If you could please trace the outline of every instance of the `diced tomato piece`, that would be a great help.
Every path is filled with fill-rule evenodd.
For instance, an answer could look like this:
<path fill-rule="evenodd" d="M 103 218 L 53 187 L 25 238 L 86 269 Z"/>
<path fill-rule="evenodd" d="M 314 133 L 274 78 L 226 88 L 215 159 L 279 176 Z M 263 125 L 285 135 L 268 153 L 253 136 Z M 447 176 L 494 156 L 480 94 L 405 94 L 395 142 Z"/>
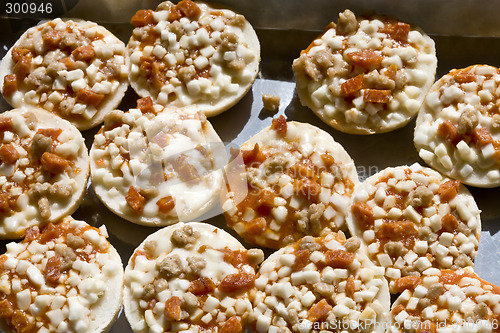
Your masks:
<path fill-rule="evenodd" d="M 242 332 L 243 329 L 241 324 L 237 317 L 233 316 L 228 319 L 223 323 L 219 332 L 222 333 L 238 333 Z"/>
<path fill-rule="evenodd" d="M 364 84 L 363 80 L 364 76 L 363 74 L 361 74 L 349 79 L 341 84 L 341 90 L 344 96 L 350 96 L 358 92 L 364 88 Z"/>
<path fill-rule="evenodd" d="M 352 277 L 348 277 L 346 281 L 345 293 L 348 298 L 354 299 L 355 285 L 354 279 Z"/>
<path fill-rule="evenodd" d="M 49 49 L 55 49 L 59 47 L 59 44 L 63 36 L 61 32 L 56 30 L 49 30 L 49 31 L 42 33 L 42 39 L 45 46 Z"/>
<path fill-rule="evenodd" d="M 259 217 L 255 219 L 253 219 L 246 224 L 245 229 L 247 234 L 251 236 L 256 236 L 260 235 L 265 232 L 267 224 L 265 218 L 263 217 Z"/>
<path fill-rule="evenodd" d="M 479 127 L 481 128 L 476 128 L 473 133 L 471 138 L 472 142 L 476 143 L 479 147 L 482 147 L 489 144 L 493 142 L 493 139 L 489 130 L 483 127 Z"/>
<path fill-rule="evenodd" d="M 12 119 L 9 117 L 4 116 L 0 116 L 0 131 L 12 131 Z"/>
<path fill-rule="evenodd" d="M 365 102 L 386 104 L 390 102 L 392 98 L 392 95 L 390 90 L 369 89 L 365 89 L 364 92 L 363 99 Z"/>
<path fill-rule="evenodd" d="M 61 261 L 59 255 L 55 254 L 55 255 L 48 259 L 47 262 L 45 270 L 45 278 L 48 283 L 54 284 L 58 284 L 61 273 L 60 269 L 61 267 Z"/>
<path fill-rule="evenodd" d="M 442 202 L 448 202 L 455 198 L 460 188 L 461 183 L 458 179 L 454 181 L 450 180 L 440 185 L 439 189 L 438 190 L 438 194 Z"/>
<path fill-rule="evenodd" d="M 359 66 L 363 68 L 373 69 L 379 67 L 383 59 L 382 55 L 370 49 L 364 49 L 366 50 L 352 52 L 345 54 L 350 63 L 354 65 Z"/>
<path fill-rule="evenodd" d="M 31 70 L 32 58 L 31 53 L 29 53 L 22 57 L 21 57 L 19 61 L 14 65 L 13 72 L 16 76 L 18 80 L 22 80 L 29 74 Z"/>
<path fill-rule="evenodd" d="M 4 77 L 4 81 L 2 89 L 2 92 L 4 96 L 9 97 L 13 95 L 18 89 L 17 78 L 16 74 L 9 74 Z"/>
<path fill-rule="evenodd" d="M 157 61 L 153 61 L 151 70 L 152 74 L 152 82 L 154 86 L 158 89 L 160 89 L 165 85 L 167 80 L 165 72 L 165 64 L 161 62 Z"/>
<path fill-rule="evenodd" d="M 408 41 L 408 37 L 410 30 L 410 25 L 402 22 L 398 22 L 396 23 L 386 23 L 384 28 L 381 32 L 385 33 L 390 36 L 390 37 L 396 41 L 403 43 L 407 43 Z"/>
<path fill-rule="evenodd" d="M 356 220 L 357 224 L 359 224 L 363 231 L 367 229 L 374 224 L 374 216 L 372 208 L 366 203 L 362 202 L 358 202 L 353 205 L 351 209 L 352 213 Z"/>
<path fill-rule="evenodd" d="M 72 53 L 73 57 L 77 60 L 84 61 L 89 61 L 93 59 L 95 55 L 95 51 L 92 45 L 82 45 L 75 49 Z"/>
<path fill-rule="evenodd" d="M 40 128 L 42 129 L 38 129 L 36 134 L 40 134 L 44 136 L 49 137 L 55 141 L 62 132 L 62 129 L 60 128 Z"/>
<path fill-rule="evenodd" d="M 262 163 L 265 159 L 266 157 L 260 149 L 259 144 L 255 142 L 254 148 L 251 150 L 241 150 L 242 157 L 245 165 L 249 165 L 254 162 L 258 163 Z"/>
<path fill-rule="evenodd" d="M 411 275 L 399 278 L 395 281 L 394 287 L 397 292 L 400 293 L 408 289 L 414 290 L 420 281 L 420 277 L 416 276 L 412 276 Z"/>
<path fill-rule="evenodd" d="M 331 311 L 333 307 L 325 300 L 327 299 L 322 299 L 322 300 L 312 306 L 307 312 L 307 317 L 309 321 L 314 322 L 320 321 L 326 319 L 328 315 Z"/>
<path fill-rule="evenodd" d="M 148 97 L 142 98 L 137 100 L 137 108 L 141 110 L 142 113 L 155 113 L 154 107 L 153 106 L 154 104 L 152 99 L 150 96 L 146 96 Z"/>
<path fill-rule="evenodd" d="M 382 223 L 376 233 L 376 236 L 383 239 L 383 238 L 392 240 L 393 241 L 399 241 L 414 237 L 417 233 L 414 223 L 410 221 L 399 221 L 395 222 L 390 222 Z"/>
<path fill-rule="evenodd" d="M 176 296 L 172 296 L 172 297 L 168 299 L 165 303 L 165 316 L 170 319 L 176 321 L 182 320 L 181 319 L 181 302 L 180 298 Z"/>
<path fill-rule="evenodd" d="M 9 193 L 5 192 L 0 192 L 0 212 L 5 213 L 11 212 L 9 211 L 11 210 L 10 203 L 11 197 Z"/>
<path fill-rule="evenodd" d="M 4 144 L 0 146 L 0 161 L 7 164 L 13 164 L 20 158 L 20 154 L 19 153 L 13 144 L 9 143 L 10 144 Z"/>
<path fill-rule="evenodd" d="M 36 226 L 32 227 L 29 227 L 26 231 L 26 235 L 24 239 L 27 242 L 31 242 L 38 239 L 40 236 L 40 229 Z"/>
<path fill-rule="evenodd" d="M 5 299 L 1 301 L 0 302 L 0 318 L 8 318 L 12 316 L 14 312 L 13 308 L 10 302 L 6 299 Z"/>
<path fill-rule="evenodd" d="M 458 70 L 454 71 L 453 75 L 453 79 L 458 83 L 466 83 L 473 82 L 477 79 L 476 78 L 475 74 L 468 70 L 462 69 L 464 70 Z"/>
<path fill-rule="evenodd" d="M 437 134 L 438 137 L 447 142 L 454 145 L 458 143 L 460 140 L 460 136 L 457 130 L 457 128 L 451 121 L 447 120 L 443 122 L 438 126 Z"/>
<path fill-rule="evenodd" d="M 76 101 L 85 104 L 93 105 L 94 106 L 98 106 L 101 102 L 105 96 L 104 94 L 97 93 L 91 90 L 92 89 L 88 89 L 84 88 L 86 89 L 82 89 L 77 92 Z"/>
<path fill-rule="evenodd" d="M 218 287 L 219 290 L 226 293 L 231 293 L 238 292 L 243 290 L 247 290 L 253 287 L 255 282 L 255 275 L 247 273 L 239 272 L 241 273 L 236 273 L 225 276 Z"/>
<path fill-rule="evenodd" d="M 266 216 L 270 214 L 271 210 L 274 206 L 275 195 L 272 191 L 265 189 L 264 191 L 263 189 L 261 196 L 258 201 L 258 205 L 257 205 L 256 209 L 259 215 L 263 215 Z"/>
<path fill-rule="evenodd" d="M 34 332 L 35 326 L 35 322 L 29 320 L 25 313 L 19 310 L 15 310 L 11 318 L 11 323 L 14 328 L 14 331 L 20 333 L 30 333 Z"/>
<path fill-rule="evenodd" d="M 152 10 L 138 10 L 135 15 L 132 17 L 131 22 L 135 27 L 143 27 L 149 25 L 155 25 L 156 23 Z"/>
<path fill-rule="evenodd" d="M 69 161 L 55 154 L 47 152 L 43 152 L 41 159 L 41 162 L 43 169 L 51 173 L 56 174 L 64 172 L 65 169 L 70 165 Z"/>
<path fill-rule="evenodd" d="M 213 292 L 216 288 L 216 287 L 214 283 L 210 278 L 206 277 L 200 277 L 191 282 L 187 290 L 195 295 L 205 295 Z"/>
<path fill-rule="evenodd" d="M 446 213 L 441 219 L 442 226 L 442 230 L 451 233 L 455 233 L 459 224 L 459 222 L 457 218 L 453 215 L 450 213 Z"/>
<path fill-rule="evenodd" d="M 201 10 L 193 1 L 189 0 L 181 0 L 176 6 L 184 15 L 190 19 L 194 20 L 198 18 L 201 13 Z"/>
<path fill-rule="evenodd" d="M 42 243 L 46 243 L 53 240 L 58 239 L 62 232 L 62 230 L 58 228 L 52 223 L 48 223 L 43 229 L 41 233 L 41 238 L 40 238 Z"/>
<path fill-rule="evenodd" d="M 70 57 L 66 57 L 59 60 L 59 62 L 63 64 L 66 68 L 68 70 L 74 70 L 75 68 L 75 63 Z"/>
<path fill-rule="evenodd" d="M 19 62 L 20 60 L 30 52 L 29 50 L 24 48 L 20 48 L 14 47 L 12 50 L 11 54 L 12 58 L 15 63 Z"/>
<path fill-rule="evenodd" d="M 349 266 L 354 260 L 354 254 L 343 250 L 337 249 L 339 250 L 328 250 L 325 255 L 325 260 L 327 265 L 332 267 L 334 268 L 338 268 L 347 269 Z"/>
<path fill-rule="evenodd" d="M 300 271 L 306 266 L 310 263 L 310 256 L 311 254 L 309 250 L 303 249 L 305 250 L 298 250 L 294 253 L 295 257 L 294 263 L 292 266 L 292 271 Z"/>
<path fill-rule="evenodd" d="M 178 20 L 180 20 L 184 15 L 183 13 L 178 7 L 174 6 L 175 7 L 171 7 L 169 13 L 168 20 L 171 22 Z"/>
<path fill-rule="evenodd" d="M 138 192 L 134 186 L 130 186 L 130 187 L 126 196 L 126 201 L 129 206 L 130 207 L 137 213 L 141 214 L 143 211 L 145 204 L 146 200 L 144 196 L 143 196 Z"/>
<path fill-rule="evenodd" d="M 335 161 L 334 157 L 327 152 L 328 153 L 325 153 L 321 154 L 321 159 L 322 159 L 324 163 L 327 168 L 331 166 L 335 163 Z"/>
<path fill-rule="evenodd" d="M 167 196 L 158 200 L 157 203 L 156 203 L 160 212 L 165 214 L 170 212 L 175 206 L 175 202 L 172 196 Z"/>
<path fill-rule="evenodd" d="M 279 135 L 284 137 L 286 135 L 287 131 L 287 123 L 285 117 L 282 115 L 281 114 L 278 118 L 274 118 L 272 121 L 271 129 L 274 129 Z"/>

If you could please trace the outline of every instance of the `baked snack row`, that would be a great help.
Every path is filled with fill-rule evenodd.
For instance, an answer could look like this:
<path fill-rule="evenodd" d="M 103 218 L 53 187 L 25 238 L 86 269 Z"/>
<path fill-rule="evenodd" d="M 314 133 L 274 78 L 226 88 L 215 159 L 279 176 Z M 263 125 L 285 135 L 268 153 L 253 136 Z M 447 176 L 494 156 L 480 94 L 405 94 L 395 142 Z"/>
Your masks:
<path fill-rule="evenodd" d="M 342 232 L 332 232 L 319 237 L 306 236 L 272 254 L 257 268 L 264 258 L 263 251 L 256 249 L 247 250 L 233 237 L 221 229 L 202 223 L 180 223 L 161 229 L 147 237 L 133 252 L 124 273 L 120 257 L 108 241 L 105 227 L 96 229 L 81 221 L 65 218 L 59 223 L 40 228 L 31 226 L 23 242 L 8 244 L 6 253 L 0 257 L 0 325 L 4 331 L 41 332 L 63 331 L 68 332 L 106 332 L 112 324 L 122 303 L 122 288 L 126 316 L 134 332 L 200 332 L 206 330 L 217 332 L 244 332 L 248 327 L 254 332 L 311 332 L 343 330 L 349 332 L 410 332 L 421 330 L 436 332 L 438 328 L 452 329 L 457 332 L 468 331 L 498 330 L 500 288 L 482 280 L 469 268 L 454 270 L 426 269 L 421 276 L 407 275 L 391 281 L 391 291 L 399 294 L 391 308 L 390 295 L 384 267 L 374 265 L 365 254 L 362 244 L 357 236 L 346 239 Z"/>
<path fill-rule="evenodd" d="M 244 17 L 229 10 L 213 8 L 203 3 L 195 3 L 190 0 L 184 0 L 175 5 L 169 1 L 161 3 L 156 10 L 140 10 L 130 21 L 136 26 L 127 46 L 103 27 L 92 22 L 75 19 L 57 19 L 40 24 L 27 30 L 7 53 L 0 67 L 0 84 L 3 96 L 14 107 L 31 106 L 45 109 L 69 121 L 80 130 L 86 130 L 103 122 L 104 116 L 116 108 L 121 101 L 130 82 L 135 91 L 142 97 L 152 96 L 155 102 L 171 108 L 184 108 L 188 111 L 202 112 L 211 117 L 228 109 L 241 99 L 250 88 L 257 75 L 260 59 L 260 45 L 254 30 Z"/>

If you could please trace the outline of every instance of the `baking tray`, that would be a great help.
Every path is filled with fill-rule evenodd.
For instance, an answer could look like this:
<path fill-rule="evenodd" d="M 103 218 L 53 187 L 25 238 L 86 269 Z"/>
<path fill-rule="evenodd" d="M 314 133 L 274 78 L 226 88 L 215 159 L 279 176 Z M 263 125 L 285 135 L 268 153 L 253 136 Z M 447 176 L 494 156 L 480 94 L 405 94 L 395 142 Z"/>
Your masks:
<path fill-rule="evenodd" d="M 270 125 L 273 117 L 283 114 L 289 120 L 307 122 L 329 132 L 336 141 L 343 145 L 354 161 L 361 181 L 386 167 L 418 162 L 424 165 L 413 145 L 414 120 L 405 127 L 389 133 L 367 136 L 350 135 L 334 130 L 322 122 L 308 109 L 301 105 L 296 93 L 293 72 L 291 68 L 292 61 L 319 34 L 329 21 L 336 21 L 338 13 L 348 7 L 346 2 L 321 0 L 305 1 L 263 0 L 244 1 L 226 0 L 222 2 L 245 15 L 254 26 L 261 43 L 261 65 L 258 77 L 249 93 L 233 108 L 218 116 L 209 119 L 227 147 L 238 146 L 262 129 Z M 374 12 L 391 15 L 420 26 L 435 40 L 438 60 L 437 79 L 453 68 L 461 68 L 474 64 L 487 64 L 500 67 L 500 25 L 495 24 L 498 4 L 482 1 L 453 1 L 454 5 L 447 1 L 420 0 L 412 3 L 375 0 L 360 0 L 348 2 L 356 14 L 368 14 Z M 500 188 L 484 189 L 468 187 L 481 210 L 482 228 L 479 252 L 475 260 L 475 269 L 479 276 L 500 286 Z M 57 0 L 59 7 L 54 6 L 54 14 L 70 11 L 68 16 L 92 19 L 106 27 L 126 43 L 134 27 L 127 22 L 137 8 L 154 8 L 159 1 L 147 0 L 133 0 L 125 1 L 113 0 L 99 1 L 99 7 L 95 7 L 96 0 Z M 125 266 L 135 248 L 148 235 L 154 232 L 159 228 L 139 226 L 122 219 L 112 213 L 98 200 L 89 181 L 86 196 L 81 206 L 73 215 L 77 219 L 82 219 L 94 226 L 107 225 L 110 242 L 117 248 Z M 5 1 L 0 1 L 0 47 L 1 58 L 24 30 L 36 24 L 42 16 L 5 14 Z M 247 247 L 252 247 L 227 228 L 220 207 L 216 207 L 197 220 L 209 223 L 225 229 L 240 240 Z M 278 114 L 264 110 L 261 97 L 264 92 L 280 96 L 281 102 Z M 111 329 L 113 333 L 128 333 L 132 331 L 122 312 Z M 125 110 L 135 106 L 138 97 L 130 87 L 118 109 Z M 89 150 L 98 128 L 82 132 Z M 11 106 L 0 96 L 0 111 L 10 110 Z M 5 252 L 5 241 L 0 243 L 0 252 Z"/>

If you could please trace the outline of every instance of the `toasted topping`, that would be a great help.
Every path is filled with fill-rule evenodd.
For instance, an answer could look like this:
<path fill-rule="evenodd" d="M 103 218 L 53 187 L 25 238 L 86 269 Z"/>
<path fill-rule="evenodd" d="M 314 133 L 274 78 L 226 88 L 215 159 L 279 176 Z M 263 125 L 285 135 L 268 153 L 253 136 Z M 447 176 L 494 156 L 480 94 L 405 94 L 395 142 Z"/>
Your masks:
<path fill-rule="evenodd" d="M 262 94 L 262 100 L 264 109 L 265 109 L 272 112 L 277 112 L 279 109 L 280 101 L 280 97 L 275 95 L 269 94 Z"/>

